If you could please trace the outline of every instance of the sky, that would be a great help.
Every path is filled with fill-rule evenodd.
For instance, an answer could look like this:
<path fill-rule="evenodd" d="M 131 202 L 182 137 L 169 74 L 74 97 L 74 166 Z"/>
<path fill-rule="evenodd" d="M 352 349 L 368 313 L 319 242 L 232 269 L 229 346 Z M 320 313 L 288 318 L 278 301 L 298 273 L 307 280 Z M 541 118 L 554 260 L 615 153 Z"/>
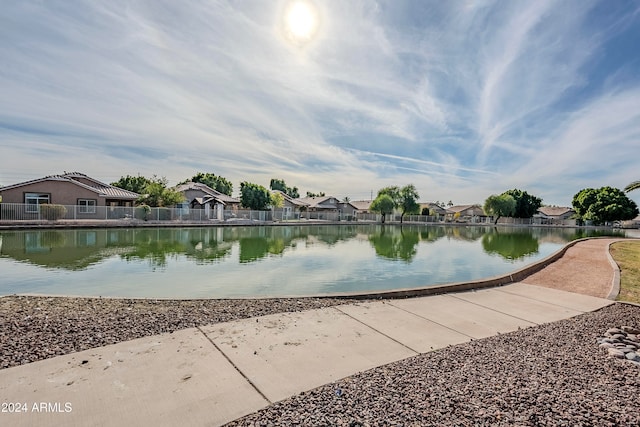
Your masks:
<path fill-rule="evenodd" d="M 11 0 L 3 3 L 0 18 L 0 186 L 76 170 L 107 183 L 126 175 L 163 176 L 173 185 L 203 171 L 229 178 L 237 196 L 242 180 L 268 187 L 271 178 L 283 179 L 290 187 L 355 200 L 368 199 L 384 186 L 415 184 L 422 201 L 451 201 L 455 204 L 482 203 L 490 195 L 517 188 L 541 198 L 546 205 L 570 206 L 573 195 L 584 188 L 623 187 L 640 178 L 640 1 L 452 0 L 304 0 L 304 7 L 287 0 L 141 0 L 137 1 Z M 640 190 L 628 194 L 640 205 Z"/>

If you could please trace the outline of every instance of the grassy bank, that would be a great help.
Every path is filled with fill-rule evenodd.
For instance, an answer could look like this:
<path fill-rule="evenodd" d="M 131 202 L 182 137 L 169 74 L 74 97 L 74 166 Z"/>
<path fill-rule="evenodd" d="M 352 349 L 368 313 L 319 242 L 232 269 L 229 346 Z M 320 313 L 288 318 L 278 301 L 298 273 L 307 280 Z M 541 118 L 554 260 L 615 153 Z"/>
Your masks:
<path fill-rule="evenodd" d="M 618 242 L 611 245 L 611 255 L 620 267 L 621 271 L 621 288 L 617 300 L 640 303 L 640 241 L 629 241 L 627 242 Z"/>

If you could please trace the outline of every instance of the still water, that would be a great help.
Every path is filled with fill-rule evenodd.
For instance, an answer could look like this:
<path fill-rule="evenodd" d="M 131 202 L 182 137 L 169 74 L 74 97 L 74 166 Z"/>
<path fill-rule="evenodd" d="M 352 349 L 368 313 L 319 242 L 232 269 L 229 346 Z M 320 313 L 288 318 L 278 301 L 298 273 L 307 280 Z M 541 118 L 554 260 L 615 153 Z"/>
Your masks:
<path fill-rule="evenodd" d="M 595 230 L 564 229 L 422 226 L 345 225 L 341 226 L 300 226 L 132 229 L 95 229 L 0 231 L 0 295 L 19 293 L 90 296 L 166 298 L 212 298 L 308 295 L 407 288 L 486 278 L 510 272 L 552 254 L 570 240 L 595 235 Z"/>

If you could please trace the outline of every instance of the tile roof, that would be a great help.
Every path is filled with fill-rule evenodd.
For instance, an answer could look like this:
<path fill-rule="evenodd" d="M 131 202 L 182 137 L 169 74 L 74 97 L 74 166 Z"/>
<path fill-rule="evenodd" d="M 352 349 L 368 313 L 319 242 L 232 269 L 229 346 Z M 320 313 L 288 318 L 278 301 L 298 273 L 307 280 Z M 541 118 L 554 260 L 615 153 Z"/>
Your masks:
<path fill-rule="evenodd" d="M 16 188 L 27 185 L 48 181 L 52 181 L 69 182 L 76 185 L 97 193 L 101 197 L 107 197 L 111 198 L 135 200 L 140 196 L 138 193 L 133 192 L 103 183 L 84 174 L 77 172 L 66 173 L 58 175 L 52 175 L 41 178 L 23 182 L 3 187 L 0 190 L 6 190 Z M 79 181 L 80 178 L 89 182 L 87 183 Z"/>
<path fill-rule="evenodd" d="M 292 198 L 287 194 L 286 193 L 281 191 L 282 190 L 271 190 L 271 192 L 279 193 L 283 196 L 285 200 L 292 204 L 296 206 L 308 206 L 308 203 L 306 203 L 300 199 L 296 199 Z"/>
<path fill-rule="evenodd" d="M 369 210 L 372 203 L 372 200 L 362 200 L 358 201 L 353 201 L 347 202 L 350 204 L 357 210 Z"/>
<path fill-rule="evenodd" d="M 185 183 L 175 187 L 175 191 L 183 192 L 189 190 L 199 190 L 221 201 L 225 204 L 229 204 L 240 203 L 239 199 L 233 197 L 220 192 L 202 183 L 190 182 Z"/>
<path fill-rule="evenodd" d="M 561 216 L 570 213 L 574 213 L 575 211 L 570 207 L 563 207 L 547 206 L 543 206 L 538 209 L 538 212 L 546 216 Z"/>
<path fill-rule="evenodd" d="M 431 210 L 433 210 L 438 213 L 445 213 L 446 211 L 446 209 L 437 204 L 433 202 L 429 202 L 421 204 L 421 206 L 426 207 Z"/>
<path fill-rule="evenodd" d="M 482 209 L 479 205 L 459 205 L 455 206 L 447 207 L 446 211 L 447 213 L 451 213 L 462 212 L 471 208 Z"/>
<path fill-rule="evenodd" d="M 331 199 L 337 199 L 333 196 L 323 196 L 321 197 L 309 197 L 301 198 L 297 199 L 297 200 L 307 204 L 310 208 L 321 209 L 337 209 L 337 204 L 324 203 Z"/>

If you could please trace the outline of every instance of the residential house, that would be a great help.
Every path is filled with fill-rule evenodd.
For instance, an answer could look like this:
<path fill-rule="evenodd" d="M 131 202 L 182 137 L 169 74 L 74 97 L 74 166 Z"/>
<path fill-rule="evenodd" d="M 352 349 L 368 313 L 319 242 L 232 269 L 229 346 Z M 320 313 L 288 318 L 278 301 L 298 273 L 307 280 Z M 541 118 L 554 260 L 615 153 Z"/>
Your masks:
<path fill-rule="evenodd" d="M 181 193 L 185 196 L 185 202 L 181 203 L 178 207 L 182 209 L 204 209 L 206 218 L 215 219 L 224 220 L 224 210 L 232 210 L 237 211 L 240 205 L 240 200 L 231 196 L 220 192 L 202 183 L 190 182 L 176 186 L 175 190 Z"/>
<path fill-rule="evenodd" d="M 354 208 L 356 216 L 358 214 L 367 214 L 371 213 L 371 212 L 370 208 L 373 201 L 371 200 L 362 200 L 358 201 L 349 201 L 348 203 L 352 205 Z"/>
<path fill-rule="evenodd" d="M 75 211 L 67 213 L 74 218 L 90 218 L 96 216 L 104 218 L 105 209 L 99 210 L 98 207 L 109 207 L 112 213 L 109 217 L 124 215 L 123 210 L 117 210 L 116 207 L 132 207 L 140 195 L 136 193 L 106 184 L 79 172 L 66 173 L 59 175 L 54 175 L 6 186 L 0 188 L 0 196 L 3 204 L 25 204 L 24 213 L 36 215 L 39 211 L 39 205 L 46 204 L 53 204 L 71 206 L 76 206 Z"/>
<path fill-rule="evenodd" d="M 635 218 L 631 220 L 621 222 L 621 227 L 624 228 L 640 228 L 640 215 Z"/>
<path fill-rule="evenodd" d="M 291 197 L 286 193 L 279 190 L 271 190 L 272 193 L 281 194 L 283 198 L 283 204 L 282 208 L 283 212 L 283 219 L 290 219 L 296 217 L 302 211 L 307 210 L 308 204 L 304 202 L 299 199 L 295 199 Z"/>
<path fill-rule="evenodd" d="M 424 215 L 433 216 L 437 218 L 437 219 L 444 218 L 447 212 L 446 209 L 435 203 L 432 202 L 420 203 L 420 211 L 421 213 L 426 210 L 426 214 Z"/>
<path fill-rule="evenodd" d="M 479 222 L 479 219 L 486 216 L 481 206 L 477 204 L 472 205 L 457 205 L 449 207 L 446 210 L 445 218 L 449 221 L 462 222 Z"/>
<path fill-rule="evenodd" d="M 336 198 L 332 196 L 323 196 L 319 197 L 308 197 L 297 199 L 299 201 L 307 204 L 308 217 L 315 219 L 339 219 L 344 218 L 349 219 L 353 218 L 357 209 L 351 202 L 341 202 Z"/>
<path fill-rule="evenodd" d="M 565 225 L 575 225 L 575 221 L 571 218 L 577 213 L 573 208 L 569 207 L 544 206 L 539 208 L 537 212 L 534 216 L 534 223 L 539 224 L 549 224 L 568 223 Z"/>

